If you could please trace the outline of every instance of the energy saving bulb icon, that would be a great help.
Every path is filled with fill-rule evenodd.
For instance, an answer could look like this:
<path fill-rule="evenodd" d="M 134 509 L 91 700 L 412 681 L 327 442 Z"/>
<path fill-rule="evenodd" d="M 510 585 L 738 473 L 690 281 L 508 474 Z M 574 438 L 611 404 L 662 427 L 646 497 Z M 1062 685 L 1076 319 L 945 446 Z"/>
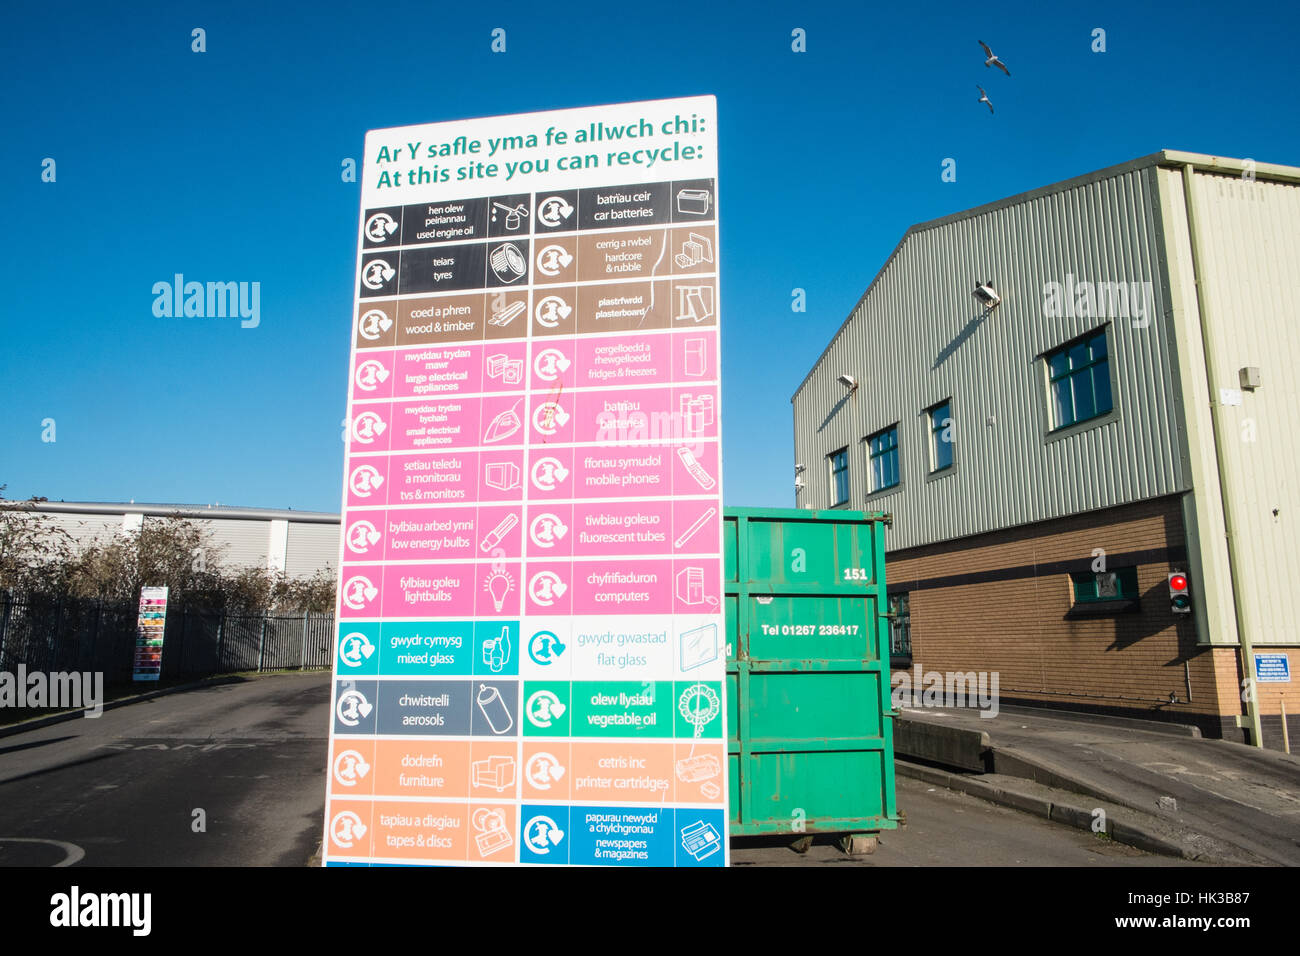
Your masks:
<path fill-rule="evenodd" d="M 505 598 L 514 587 L 512 579 L 508 572 L 501 570 L 493 570 L 485 582 L 485 590 L 491 595 L 496 613 L 502 611 Z"/>

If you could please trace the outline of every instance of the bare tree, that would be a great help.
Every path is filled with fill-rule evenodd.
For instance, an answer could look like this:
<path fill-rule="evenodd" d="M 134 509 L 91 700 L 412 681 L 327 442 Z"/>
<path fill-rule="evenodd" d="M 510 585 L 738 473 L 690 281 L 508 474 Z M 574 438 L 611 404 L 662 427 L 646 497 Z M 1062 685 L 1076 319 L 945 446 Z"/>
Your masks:
<path fill-rule="evenodd" d="M 335 602 L 335 572 L 328 568 L 300 578 L 253 567 L 226 567 L 225 545 L 217 545 L 210 530 L 197 520 L 177 515 L 147 519 L 138 531 L 106 534 L 78 547 L 69 533 L 35 507 L 43 498 L 19 502 L 4 501 L 0 485 L 0 589 L 32 596 L 66 597 L 128 603 L 137 599 L 142 586 L 167 586 L 172 604 L 198 610 L 258 613 L 266 610 L 332 612 Z"/>
<path fill-rule="evenodd" d="M 2 498 L 6 485 L 0 485 L 0 591 L 32 593 L 56 593 L 67 589 L 67 565 L 72 553 L 72 537 L 47 515 L 36 510 L 35 506 L 46 499 L 36 497 L 23 501 L 10 501 Z"/>

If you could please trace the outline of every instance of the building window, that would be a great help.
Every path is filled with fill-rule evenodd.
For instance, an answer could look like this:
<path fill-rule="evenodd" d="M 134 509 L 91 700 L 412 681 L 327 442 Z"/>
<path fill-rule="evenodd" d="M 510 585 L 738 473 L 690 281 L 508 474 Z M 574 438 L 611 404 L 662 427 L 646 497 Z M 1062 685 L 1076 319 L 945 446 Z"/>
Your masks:
<path fill-rule="evenodd" d="M 1071 574 L 1075 604 L 1091 604 L 1114 601 L 1131 601 L 1139 598 L 1137 572 L 1136 566 L 1114 569 L 1104 572 L 1079 572 Z"/>
<path fill-rule="evenodd" d="M 890 630 L 890 659 L 911 658 L 911 647 L 909 593 L 893 594 L 889 598 Z"/>
<path fill-rule="evenodd" d="M 848 503 L 849 497 L 848 452 L 847 447 L 828 455 L 832 501 L 830 506 L 834 507 Z"/>
<path fill-rule="evenodd" d="M 1105 328 L 1077 339 L 1046 355 L 1053 432 L 1109 413 L 1112 408 L 1111 388 Z"/>
<path fill-rule="evenodd" d="M 951 415 L 951 399 L 928 409 L 930 437 L 931 473 L 939 472 L 952 467 L 954 459 L 955 428 Z"/>
<path fill-rule="evenodd" d="M 898 485 L 900 480 L 898 454 L 898 444 L 897 425 L 868 436 L 869 491 L 873 493 Z"/>

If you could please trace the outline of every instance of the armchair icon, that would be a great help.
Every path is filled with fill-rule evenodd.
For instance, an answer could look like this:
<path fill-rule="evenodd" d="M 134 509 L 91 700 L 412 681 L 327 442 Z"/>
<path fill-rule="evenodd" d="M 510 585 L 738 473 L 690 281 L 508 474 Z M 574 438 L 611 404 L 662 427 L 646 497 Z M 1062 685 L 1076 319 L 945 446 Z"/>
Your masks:
<path fill-rule="evenodd" d="M 516 781 L 516 764 L 513 756 L 493 756 L 484 760 L 474 761 L 471 765 L 471 784 L 473 788 L 483 787 L 502 792 L 513 787 Z"/>

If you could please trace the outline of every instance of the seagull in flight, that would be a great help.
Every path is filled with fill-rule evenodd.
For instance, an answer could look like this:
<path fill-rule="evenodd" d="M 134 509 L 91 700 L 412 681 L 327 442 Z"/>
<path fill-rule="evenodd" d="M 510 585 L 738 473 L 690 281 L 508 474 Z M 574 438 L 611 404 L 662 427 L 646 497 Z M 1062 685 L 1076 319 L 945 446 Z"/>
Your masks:
<path fill-rule="evenodd" d="M 994 110 L 990 100 L 988 98 L 983 88 L 977 85 L 977 88 L 981 95 L 978 101 L 987 104 L 990 110 L 990 113 L 993 114 Z"/>
<path fill-rule="evenodd" d="M 987 67 L 995 66 L 1000 69 L 1009 77 L 1009 70 L 1003 61 L 996 55 L 993 52 L 987 44 L 982 41 L 978 41 L 980 46 L 982 47 L 986 56 L 985 65 Z"/>

